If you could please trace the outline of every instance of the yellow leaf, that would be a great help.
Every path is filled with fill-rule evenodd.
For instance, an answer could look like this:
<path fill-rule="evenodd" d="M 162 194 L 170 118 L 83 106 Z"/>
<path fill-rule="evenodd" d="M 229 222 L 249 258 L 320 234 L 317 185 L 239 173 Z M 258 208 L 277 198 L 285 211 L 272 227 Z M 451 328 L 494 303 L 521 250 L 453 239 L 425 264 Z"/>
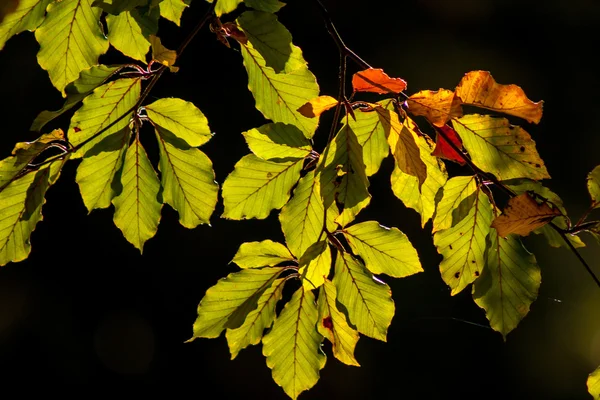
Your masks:
<path fill-rule="evenodd" d="M 545 202 L 540 204 L 526 192 L 510 199 L 502 214 L 494 219 L 491 226 L 497 230 L 499 236 L 504 237 L 508 236 L 508 234 L 513 233 L 523 236 L 527 236 L 532 231 L 545 225 L 555 217 L 562 214 L 557 208 L 551 208 L 549 204 Z"/>
<path fill-rule="evenodd" d="M 452 91 L 445 89 L 439 89 L 438 91 L 424 90 L 411 95 L 408 100 L 408 111 L 415 116 L 424 116 L 433 124 L 438 127 L 443 127 L 450 119 L 462 116 L 461 99 Z"/>
<path fill-rule="evenodd" d="M 152 59 L 157 62 L 170 68 L 171 72 L 177 72 L 179 68 L 173 66 L 177 59 L 177 55 L 176 51 L 168 49 L 162 45 L 160 38 L 154 35 L 150 35 L 149 37 L 152 49 Z"/>
<path fill-rule="evenodd" d="M 324 112 L 337 105 L 338 103 L 337 99 L 333 98 L 334 97 L 323 95 L 325 96 L 320 96 L 313 99 L 301 106 L 297 111 L 302 115 L 308 118 L 312 118 L 320 116 Z"/>

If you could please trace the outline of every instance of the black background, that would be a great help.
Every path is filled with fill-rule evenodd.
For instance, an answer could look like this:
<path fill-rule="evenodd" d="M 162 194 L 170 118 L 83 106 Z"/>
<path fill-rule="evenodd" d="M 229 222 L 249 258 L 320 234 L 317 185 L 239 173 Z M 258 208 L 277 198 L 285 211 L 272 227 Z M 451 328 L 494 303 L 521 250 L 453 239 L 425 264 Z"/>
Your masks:
<path fill-rule="evenodd" d="M 191 396 L 285 399 L 283 391 L 273 382 L 259 345 L 245 350 L 231 362 L 224 337 L 183 344 L 191 336 L 196 307 L 205 290 L 236 267 L 228 264 L 241 242 L 268 239 L 283 240 L 274 212 L 268 220 L 228 221 L 220 218 L 220 201 L 209 225 L 188 230 L 178 225 L 176 212 L 165 206 L 158 234 L 146 244 L 143 255 L 127 242 L 112 222 L 113 208 L 87 214 L 74 180 L 76 161 L 67 165 L 59 182 L 49 190 L 43 219 L 32 236 L 33 251 L 27 260 L 0 269 L 0 374 L 3 385 L 88 384 L 107 388 L 126 383 L 141 390 L 151 385 L 167 385 L 174 389 L 191 388 Z M 418 215 L 394 197 L 389 186 L 390 158 L 371 182 L 372 203 L 359 217 L 402 229 L 417 247 L 425 272 L 402 280 L 384 279 L 391 285 L 397 310 L 385 344 L 363 336 L 355 352 L 361 368 L 345 366 L 330 356 L 318 384 L 301 398 L 440 398 L 587 399 L 586 376 L 600 364 L 600 292 L 573 255 L 564 249 L 551 249 L 537 236 L 524 240 L 543 268 L 540 295 L 526 318 L 504 343 L 500 334 L 489 329 L 484 313 L 472 301 L 469 288 L 452 298 L 438 271 L 439 258 L 432 244 L 429 224 L 421 231 Z M 347 45 L 374 66 L 408 81 L 408 94 L 425 89 L 454 88 L 464 73 L 477 69 L 490 70 L 497 82 L 519 84 L 533 101 L 544 100 L 544 117 L 539 125 L 522 124 L 534 139 L 553 179 L 545 184 L 561 195 L 573 219 L 578 219 L 589 203 L 584 177 L 599 161 L 598 117 L 600 82 L 595 55 L 599 47 L 600 4 L 592 0 L 549 1 L 435 0 L 382 1 L 323 0 Z M 148 100 L 171 96 L 193 101 L 205 114 L 216 136 L 201 149 L 213 160 L 217 180 L 221 185 L 237 159 L 249 152 L 240 133 L 265 122 L 260 113 L 254 109 L 239 51 L 227 49 L 205 28 L 180 58 L 180 73 L 164 75 Z M 37 43 L 30 32 L 12 38 L 0 54 L 1 121 L 0 156 L 7 158 L 15 142 L 36 139 L 28 127 L 40 110 L 60 108 L 63 100 L 36 63 Z M 336 95 L 338 54 L 312 1 L 291 1 L 279 13 L 318 79 L 323 94 Z M 161 22 L 159 34 L 167 47 L 176 48 L 207 8 L 203 1 L 196 0 L 183 16 L 181 29 L 167 21 Z M 584 236 L 590 246 L 581 252 L 600 275 L 598 244 Z M 105 64 L 122 60 L 113 50 L 99 60 Z M 331 120 L 324 117 L 316 138 L 326 136 Z M 68 127 L 67 117 L 48 127 Z"/>

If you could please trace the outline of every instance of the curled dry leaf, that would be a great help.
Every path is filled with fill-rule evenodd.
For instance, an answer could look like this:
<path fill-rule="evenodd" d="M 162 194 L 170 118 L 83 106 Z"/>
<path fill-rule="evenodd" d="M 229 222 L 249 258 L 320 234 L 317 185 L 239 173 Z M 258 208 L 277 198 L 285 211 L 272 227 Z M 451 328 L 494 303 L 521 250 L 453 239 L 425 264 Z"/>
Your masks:
<path fill-rule="evenodd" d="M 498 231 L 498 235 L 502 237 L 507 237 L 511 232 L 522 236 L 527 236 L 530 232 L 547 224 L 554 218 L 561 215 L 561 213 L 558 208 L 552 207 L 546 202 L 540 204 L 526 192 L 510 199 L 502 215 L 495 218 L 491 225 L 494 228 Z"/>
<path fill-rule="evenodd" d="M 352 82 L 353 90 L 356 92 L 372 92 L 382 94 L 399 93 L 406 89 L 407 85 L 406 81 L 400 78 L 391 78 L 381 69 L 370 68 L 356 73 L 353 75 Z"/>
<path fill-rule="evenodd" d="M 453 91 L 445 89 L 440 89 L 436 91 L 426 90 L 418 92 L 410 96 L 407 101 L 408 107 L 408 112 L 416 116 L 423 116 L 429 120 L 432 124 L 438 127 L 442 127 L 452 118 L 463 116 L 461 105 L 462 101 Z"/>
<path fill-rule="evenodd" d="M 338 100 L 332 97 L 324 95 L 315 98 L 306 103 L 297 109 L 300 114 L 308 118 L 313 118 L 318 117 L 324 112 L 338 104 Z"/>

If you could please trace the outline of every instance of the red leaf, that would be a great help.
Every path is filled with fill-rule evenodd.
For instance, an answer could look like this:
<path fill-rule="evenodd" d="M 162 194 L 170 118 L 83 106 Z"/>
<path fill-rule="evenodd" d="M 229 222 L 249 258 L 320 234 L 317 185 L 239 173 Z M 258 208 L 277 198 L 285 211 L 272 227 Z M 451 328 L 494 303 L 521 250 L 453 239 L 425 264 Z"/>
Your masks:
<path fill-rule="evenodd" d="M 381 69 L 370 68 L 356 73 L 353 75 L 352 82 L 353 88 L 355 92 L 361 91 L 366 92 L 372 92 L 382 94 L 395 93 L 399 93 L 406 89 L 407 85 L 406 81 L 400 78 L 391 78 Z"/>
<path fill-rule="evenodd" d="M 453 128 L 448 125 L 445 125 L 441 127 L 436 127 L 436 145 L 431 155 L 441 158 L 456 162 L 461 165 L 465 164 L 463 157 L 457 153 L 438 131 L 442 131 L 459 150 L 463 148 L 461 139 Z"/>

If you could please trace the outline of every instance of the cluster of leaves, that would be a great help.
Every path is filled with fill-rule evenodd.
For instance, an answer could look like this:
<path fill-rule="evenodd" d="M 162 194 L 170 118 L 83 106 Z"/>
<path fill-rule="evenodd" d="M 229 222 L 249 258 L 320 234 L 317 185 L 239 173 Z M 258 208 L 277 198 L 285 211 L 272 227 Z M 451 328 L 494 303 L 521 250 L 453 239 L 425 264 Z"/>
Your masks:
<path fill-rule="evenodd" d="M 320 346 L 326 337 L 331 343 L 333 356 L 347 365 L 360 365 L 353 354 L 360 334 L 385 342 L 395 309 L 390 289 L 380 276 L 403 278 L 423 271 L 417 252 L 403 232 L 374 221 L 356 222 L 356 217 L 370 204 L 369 181 L 390 153 L 395 161 L 389 184 L 397 198 L 420 214 L 423 229 L 431 219 L 433 241 L 442 258 L 440 274 L 454 295 L 471 286 L 473 300 L 484 310 L 492 328 L 506 337 L 527 314 L 540 286 L 541 272 L 534 256 L 524 248 L 519 236 L 543 233 L 551 246 L 582 247 L 578 234 L 587 231 L 600 240 L 600 224 L 585 220 L 591 211 L 600 207 L 600 165 L 588 175 L 591 208 L 576 224 L 572 224 L 559 197 L 540 182 L 550 177 L 529 133 L 507 119 L 515 117 L 537 124 L 542 116 L 542 102 L 531 102 L 519 86 L 496 83 L 488 71 L 473 71 L 464 75 L 454 90 L 442 89 L 406 95 L 407 82 L 366 66 L 352 75 L 352 102 L 347 99 L 343 88 L 337 98 L 321 95 L 317 81 L 291 35 L 274 14 L 284 5 L 276 0 L 214 0 L 211 29 L 228 48 L 237 42 L 257 108 L 270 122 L 242 133 L 251 152 L 239 160 L 223 183 L 224 219 L 264 219 L 277 209 L 285 244 L 266 240 L 241 244 L 232 261 L 242 269 L 228 275 L 208 290 L 199 305 L 192 338 L 215 338 L 225 333 L 233 359 L 243 348 L 260 343 L 275 381 L 292 399 L 315 385 L 327 359 Z M 0 162 L 0 265 L 25 259 L 30 251 L 29 237 L 42 216 L 45 192 L 55 183 L 65 162 L 80 158 L 76 178 L 87 210 L 114 207 L 114 221 L 128 241 L 140 250 L 158 229 L 163 203 L 178 211 L 180 224 L 190 229 L 210 222 L 220 191 L 209 158 L 197 148 L 212 138 L 208 121 L 198 108 L 183 99 L 167 98 L 144 104 L 149 90 L 166 68 L 175 73 L 177 53 L 163 47 L 157 36 L 159 17 L 178 24 L 188 0 L 14 0 L 3 11 L 0 27 L 0 50 L 9 38 L 25 30 L 33 31 L 40 46 L 37 60 L 66 100 L 61 110 L 41 112 L 31 127 L 40 132 L 48 122 L 77 106 L 66 134 L 60 127 L 29 143 L 18 143 L 10 156 Z M 321 114 L 335 108 L 335 116 L 328 143 L 320 153 L 313 146 Z M 157 174 L 142 145 L 143 126 L 152 126 L 160 154 Z M 102 65 L 97 60 L 111 46 L 140 64 Z M 600 398 L 600 368 L 589 377 L 590 394 Z M 468 174 L 448 177 L 446 161 L 463 165 Z M 241 3 L 246 7 L 234 21 L 222 23 L 218 17 L 238 10 Z M 354 100 L 365 91 L 382 95 L 379 102 Z M 290 281 L 294 294 L 284 299 L 283 287 Z M 496 196 L 508 197 L 506 208 L 497 207 Z M 346 85 L 344 62 L 341 85 Z M 466 113 L 472 106 L 479 113 Z"/>

